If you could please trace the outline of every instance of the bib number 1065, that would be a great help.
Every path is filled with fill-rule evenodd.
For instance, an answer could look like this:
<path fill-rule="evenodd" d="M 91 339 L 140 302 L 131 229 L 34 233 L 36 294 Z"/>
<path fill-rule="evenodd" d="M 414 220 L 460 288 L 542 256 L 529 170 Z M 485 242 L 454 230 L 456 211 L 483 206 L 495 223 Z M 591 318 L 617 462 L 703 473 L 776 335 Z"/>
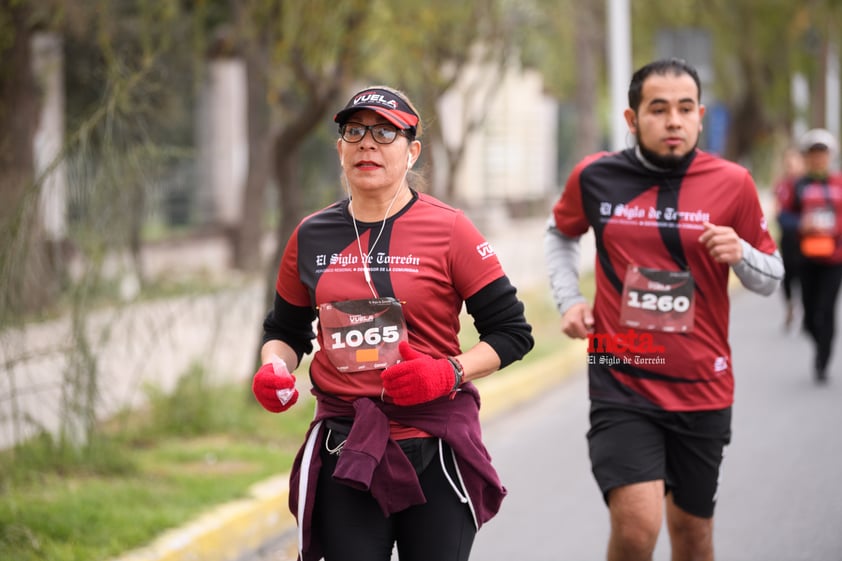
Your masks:
<path fill-rule="evenodd" d="M 630 290 L 628 293 L 628 298 L 627 305 L 632 308 L 637 308 L 645 310 L 657 311 L 666 313 L 671 312 L 686 312 L 690 306 L 690 299 L 686 296 L 674 296 L 670 294 L 660 294 Z"/>
<path fill-rule="evenodd" d="M 344 332 L 335 332 L 331 334 L 332 342 L 331 349 L 343 349 L 347 347 L 355 348 L 364 344 L 374 346 L 384 343 L 394 343 L 398 341 L 400 336 L 399 331 L 397 326 L 383 326 L 381 327 L 374 327 L 367 329 L 363 332 L 355 329 Z"/>

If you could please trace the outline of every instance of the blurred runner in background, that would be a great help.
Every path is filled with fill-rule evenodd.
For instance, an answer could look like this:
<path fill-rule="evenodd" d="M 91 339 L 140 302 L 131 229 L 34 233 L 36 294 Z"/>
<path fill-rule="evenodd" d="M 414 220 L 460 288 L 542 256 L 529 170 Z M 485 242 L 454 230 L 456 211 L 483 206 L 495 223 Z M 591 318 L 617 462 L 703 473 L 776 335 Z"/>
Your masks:
<path fill-rule="evenodd" d="M 824 129 L 811 129 L 804 134 L 800 141 L 800 147 L 805 161 L 805 174 L 793 183 L 792 188 L 781 200 L 781 219 L 789 228 L 798 232 L 802 264 L 799 271 L 804 318 L 803 327 L 814 343 L 815 351 L 812 367 L 814 379 L 819 383 L 826 382 L 835 333 L 836 304 L 842 277 L 842 175 L 832 172 L 830 166 L 832 158 L 839 146 L 831 133 Z"/>
<path fill-rule="evenodd" d="M 799 244 L 799 235 L 797 227 L 792 221 L 787 219 L 787 212 L 783 210 L 783 204 L 791 195 L 793 183 L 805 173 L 804 161 L 800 150 L 794 146 L 790 146 L 783 152 L 782 159 L 783 172 L 773 187 L 776 205 L 776 215 L 780 231 L 778 245 L 784 263 L 784 277 L 782 283 L 782 290 L 785 306 L 785 315 L 784 326 L 788 330 L 793 323 L 795 316 L 800 288 L 799 276 L 801 265 L 801 254 Z"/>

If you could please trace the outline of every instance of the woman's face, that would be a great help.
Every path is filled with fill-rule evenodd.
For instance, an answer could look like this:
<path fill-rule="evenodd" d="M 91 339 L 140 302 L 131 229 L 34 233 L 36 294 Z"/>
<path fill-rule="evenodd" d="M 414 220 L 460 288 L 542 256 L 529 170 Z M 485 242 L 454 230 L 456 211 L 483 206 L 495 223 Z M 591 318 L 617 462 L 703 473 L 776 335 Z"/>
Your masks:
<path fill-rule="evenodd" d="M 337 147 L 340 163 L 353 195 L 358 195 L 363 193 L 374 194 L 381 192 L 389 196 L 402 184 L 411 165 L 410 161 L 414 163 L 420 153 L 420 143 L 416 140 L 411 141 L 400 133 L 391 144 L 380 144 L 373 139 L 371 131 L 367 131 L 361 141 L 354 143 L 347 142 L 340 137 L 337 141 Z M 390 124 L 388 120 L 371 110 L 364 109 L 352 114 L 346 123 L 355 123 L 367 126 L 378 124 Z"/>

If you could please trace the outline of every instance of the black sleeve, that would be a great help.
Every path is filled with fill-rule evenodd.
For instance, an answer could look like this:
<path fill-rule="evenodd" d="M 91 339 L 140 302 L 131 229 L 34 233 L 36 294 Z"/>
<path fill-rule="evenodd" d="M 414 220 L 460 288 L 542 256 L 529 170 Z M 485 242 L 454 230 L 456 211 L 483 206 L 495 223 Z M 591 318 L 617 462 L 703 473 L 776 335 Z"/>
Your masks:
<path fill-rule="evenodd" d="M 267 315 L 263 324 L 263 344 L 271 340 L 280 340 L 287 344 L 296 352 L 299 364 L 303 355 L 311 353 L 313 349 L 312 339 L 316 337 L 312 328 L 316 315 L 315 310 L 311 307 L 304 307 L 294 306 L 283 299 L 275 292 L 274 307 Z"/>
<path fill-rule="evenodd" d="M 490 345 L 500 357 L 501 369 L 522 357 L 531 350 L 534 344 L 531 325 L 526 321 L 523 304 L 517 297 L 516 290 L 507 277 L 503 276 L 487 285 L 466 300 L 466 310 L 473 318 L 480 340 Z"/>

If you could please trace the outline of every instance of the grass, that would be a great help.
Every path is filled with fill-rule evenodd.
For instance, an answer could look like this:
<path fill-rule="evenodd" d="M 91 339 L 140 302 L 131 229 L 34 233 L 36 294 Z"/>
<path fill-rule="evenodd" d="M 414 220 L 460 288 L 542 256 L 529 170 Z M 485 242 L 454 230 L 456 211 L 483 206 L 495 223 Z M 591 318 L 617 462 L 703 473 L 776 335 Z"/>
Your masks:
<path fill-rule="evenodd" d="M 288 470 L 312 415 L 312 401 L 302 398 L 302 405 L 283 415 L 270 415 L 254 402 L 245 385 L 209 388 L 190 382 L 197 393 L 188 396 L 183 386 L 172 396 L 154 396 L 149 411 L 134 412 L 134 421 L 129 428 L 121 418 L 111 423 L 122 428 L 106 427 L 82 452 L 43 436 L 0 455 L 0 559 L 23 561 L 100 561 L 146 543 L 163 531 L 186 522 L 211 506 L 242 497 L 253 483 Z M 207 411 L 198 404 L 188 407 L 206 427 L 199 431 L 194 419 L 185 417 L 179 404 L 208 403 Z M 198 371 L 191 371 L 184 379 L 196 379 Z"/>
<path fill-rule="evenodd" d="M 0 454 L 0 559 L 19 561 L 102 561 L 145 544 L 164 531 L 189 521 L 210 507 L 245 496 L 251 484 L 288 471 L 312 416 L 313 402 L 308 393 L 303 391 L 298 405 L 282 415 L 267 414 L 252 397 L 247 383 L 209 387 L 202 370 L 193 366 L 170 395 L 147 388 L 149 407 L 142 411 L 127 411 L 104 424 L 95 440 L 81 450 L 44 435 Z M 535 349 L 516 367 L 523 367 L 560 349 L 559 317 L 545 290 L 521 293 L 536 341 Z M 463 348 L 477 339 L 469 317 L 463 321 Z"/>

